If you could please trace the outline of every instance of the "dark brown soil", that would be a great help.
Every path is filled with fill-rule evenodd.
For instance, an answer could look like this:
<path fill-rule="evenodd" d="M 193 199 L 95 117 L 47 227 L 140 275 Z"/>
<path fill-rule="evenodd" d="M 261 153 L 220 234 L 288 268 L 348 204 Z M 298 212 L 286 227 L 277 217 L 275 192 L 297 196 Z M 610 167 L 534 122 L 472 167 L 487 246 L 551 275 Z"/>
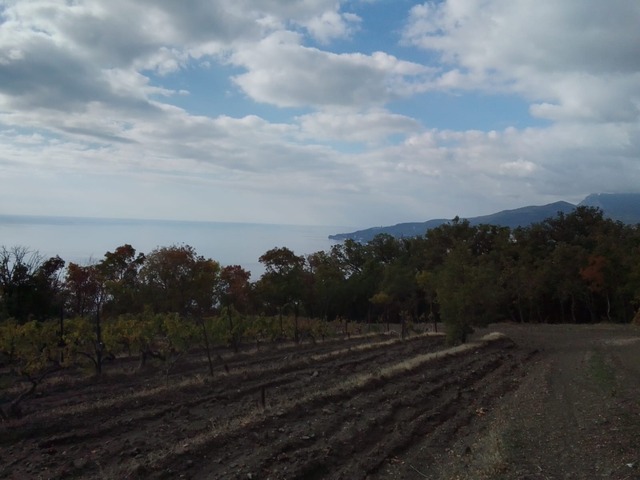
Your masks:
<path fill-rule="evenodd" d="M 194 357 L 182 362 L 168 378 L 160 371 L 137 374 L 107 375 L 101 380 L 53 379 L 40 396 L 25 404 L 25 418 L 0 424 L 0 478 L 296 479 L 549 478 L 639 478 L 640 398 L 640 329 L 624 326 L 537 326 L 499 325 L 478 333 L 471 345 L 446 353 L 442 337 L 421 336 L 402 341 L 381 336 L 286 347 L 238 354 L 227 353 L 217 360 L 215 376 L 209 378 L 203 358 Z M 501 331 L 509 337 L 480 338 L 490 331 Z"/>
<path fill-rule="evenodd" d="M 513 479 L 640 479 L 640 327 L 601 324 L 588 326 L 582 325 L 494 325 L 490 330 L 503 332 L 515 341 L 521 349 L 537 351 L 524 368 L 525 373 L 515 390 L 484 412 L 469 429 L 459 431 L 444 453 L 428 461 L 420 462 L 424 450 L 419 443 L 405 454 L 404 461 L 424 470 L 424 475 L 397 478 Z"/>

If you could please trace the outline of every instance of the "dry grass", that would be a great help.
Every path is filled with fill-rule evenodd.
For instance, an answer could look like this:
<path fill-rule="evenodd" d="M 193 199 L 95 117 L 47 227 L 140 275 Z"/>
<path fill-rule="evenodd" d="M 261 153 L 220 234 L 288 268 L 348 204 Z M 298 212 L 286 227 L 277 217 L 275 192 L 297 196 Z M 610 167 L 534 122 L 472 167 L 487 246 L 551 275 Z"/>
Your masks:
<path fill-rule="evenodd" d="M 427 337 L 440 337 L 445 335 L 440 333 L 423 333 L 403 340 L 398 337 L 382 341 L 369 343 L 343 348 L 320 354 L 304 356 L 290 360 L 288 364 L 291 367 L 302 366 L 307 365 L 312 362 L 318 362 L 330 359 L 335 358 L 355 352 L 360 352 L 377 349 L 409 341 L 415 341 Z M 230 373 L 241 375 L 249 373 L 256 373 L 268 375 L 268 374 L 277 373 L 280 367 L 266 367 L 262 369 L 253 367 L 251 368 L 230 369 Z M 371 334 L 366 334 L 361 337 L 365 338 Z M 295 352 L 292 352 L 292 356 L 299 355 Z"/>
<path fill-rule="evenodd" d="M 391 339 L 382 341 L 359 345 L 322 354 L 314 355 L 310 357 L 313 361 L 320 361 L 331 358 L 354 352 L 360 352 L 379 348 L 421 339 L 427 337 L 444 337 L 444 333 L 424 333 L 415 335 L 404 340 L 398 337 Z"/>

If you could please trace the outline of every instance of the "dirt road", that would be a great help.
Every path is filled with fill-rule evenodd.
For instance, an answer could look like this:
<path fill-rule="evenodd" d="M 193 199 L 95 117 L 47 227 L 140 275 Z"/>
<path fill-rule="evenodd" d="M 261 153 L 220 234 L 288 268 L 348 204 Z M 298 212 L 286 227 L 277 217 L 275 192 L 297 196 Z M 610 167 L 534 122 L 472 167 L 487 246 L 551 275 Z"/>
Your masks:
<path fill-rule="evenodd" d="M 615 325 L 574 326 L 560 325 L 520 326 L 516 325 L 493 325 L 489 330 L 505 332 L 521 348 L 538 351 L 527 366 L 518 387 L 478 420 L 468 431 L 461 431 L 447 453 L 435 461 L 421 464 L 417 459 L 422 447 L 416 446 L 414 454 L 402 460 L 419 468 L 421 473 L 403 478 L 526 479 L 640 479 L 640 328 Z"/>

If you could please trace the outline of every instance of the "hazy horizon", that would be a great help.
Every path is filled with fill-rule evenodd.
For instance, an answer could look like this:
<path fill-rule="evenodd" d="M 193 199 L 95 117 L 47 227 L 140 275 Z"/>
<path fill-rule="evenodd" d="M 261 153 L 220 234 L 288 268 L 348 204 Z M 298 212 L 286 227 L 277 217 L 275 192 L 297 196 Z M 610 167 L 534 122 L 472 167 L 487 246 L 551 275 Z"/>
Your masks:
<path fill-rule="evenodd" d="M 105 253 L 125 244 L 130 244 L 139 252 L 147 254 L 156 248 L 177 245 L 191 245 L 198 254 L 217 261 L 222 265 L 240 265 L 252 273 L 252 280 L 256 280 L 265 270 L 257 259 L 273 247 L 287 247 L 299 255 L 306 255 L 328 249 L 337 242 L 328 239 L 328 235 L 336 233 L 334 226 L 307 226 L 221 222 L 174 221 L 168 220 L 99 219 L 95 218 L 63 217 L 74 221 L 52 222 L 45 220 L 57 218 L 7 215 L 0 215 L 0 246 L 11 248 L 16 246 L 25 247 L 47 258 L 58 255 L 67 262 L 86 264 L 101 260 Z M 20 222 L 7 222 L 7 217 L 24 220 Z"/>

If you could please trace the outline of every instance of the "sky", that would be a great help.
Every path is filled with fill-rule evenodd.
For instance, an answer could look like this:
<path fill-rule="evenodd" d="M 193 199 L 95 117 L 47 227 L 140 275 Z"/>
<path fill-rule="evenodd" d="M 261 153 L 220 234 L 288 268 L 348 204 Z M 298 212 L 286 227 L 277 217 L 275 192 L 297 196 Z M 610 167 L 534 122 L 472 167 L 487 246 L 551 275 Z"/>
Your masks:
<path fill-rule="evenodd" d="M 640 192 L 640 3 L 636 0 L 450 0 L 419 2 L 403 0 L 0 0 L 0 214 L 166 219 L 366 227 L 437 218 L 469 217 L 527 205 L 541 205 L 560 200 L 577 203 L 590 193 Z"/>

